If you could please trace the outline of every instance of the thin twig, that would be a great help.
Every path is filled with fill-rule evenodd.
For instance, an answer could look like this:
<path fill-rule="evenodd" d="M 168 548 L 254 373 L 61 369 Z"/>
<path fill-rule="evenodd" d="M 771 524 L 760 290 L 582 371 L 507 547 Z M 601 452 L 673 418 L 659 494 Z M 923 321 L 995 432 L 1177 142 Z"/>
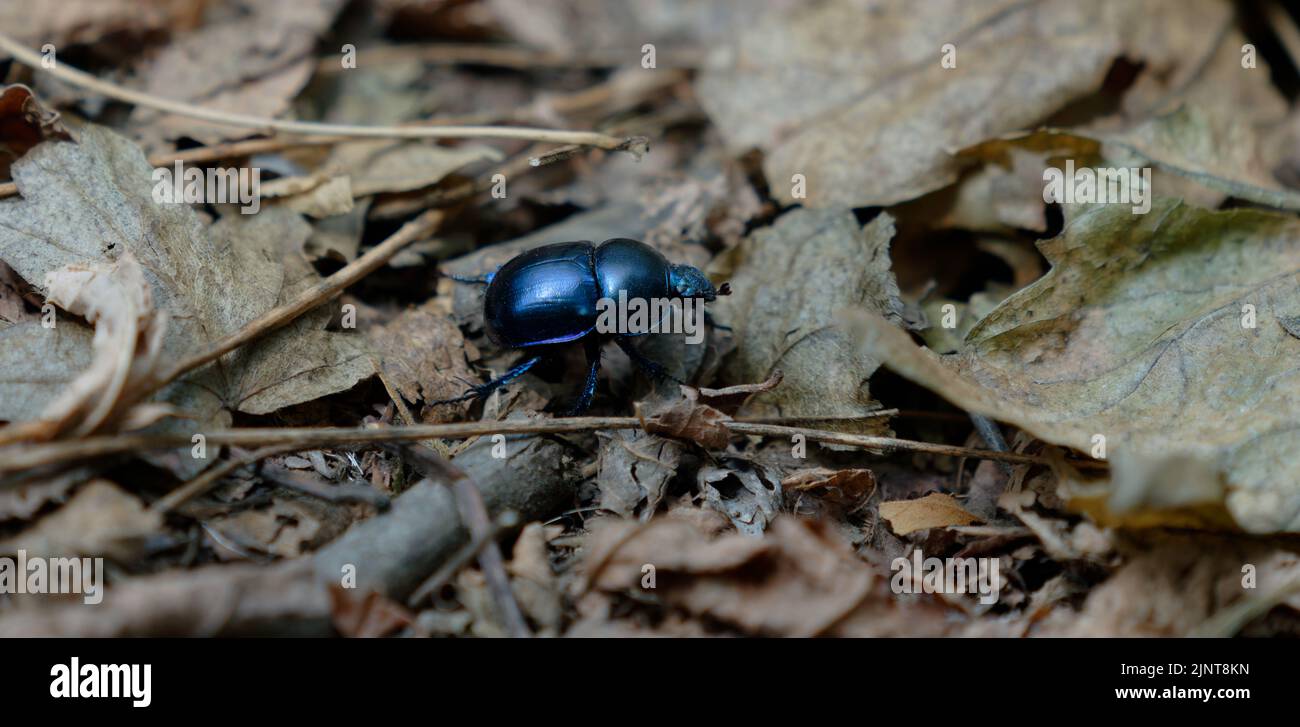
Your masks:
<path fill-rule="evenodd" d="M 450 487 L 455 497 L 462 522 L 473 539 L 487 539 L 478 554 L 478 561 L 499 616 L 511 636 L 517 638 L 530 638 L 531 633 L 514 596 L 501 552 L 496 540 L 492 538 L 493 524 L 479 488 L 464 471 L 426 448 L 408 446 L 398 447 L 407 461 L 411 462 L 422 475 L 442 482 Z"/>
<path fill-rule="evenodd" d="M 437 438 L 460 439 L 498 434 L 530 435 L 576 433 L 598 430 L 643 429 L 643 421 L 635 417 L 571 417 L 525 421 L 514 420 L 423 425 L 399 427 L 323 428 L 236 428 L 214 431 L 205 435 L 207 444 L 247 447 L 285 444 L 306 449 L 325 446 L 358 445 Z M 127 434 L 89 437 L 83 439 L 30 445 L 15 445 L 6 449 L 0 463 L 0 471 L 9 472 L 76 460 L 143 451 L 171 449 L 190 446 L 191 440 L 184 434 L 166 435 Z M 878 451 L 913 451 L 950 456 L 992 459 L 1024 464 L 1050 465 L 1049 458 L 1009 452 L 1003 453 L 965 447 L 803 428 L 730 421 L 726 426 L 735 433 L 783 437 L 802 434 L 811 440 L 857 447 Z M 1079 466 L 1090 464 L 1086 459 L 1071 462 Z"/>
<path fill-rule="evenodd" d="M 505 513 L 494 522 L 488 533 L 473 536 L 471 540 L 419 586 L 408 599 L 407 605 L 412 608 L 420 606 L 424 600 L 439 590 L 472 560 L 476 559 L 482 548 L 491 542 L 495 542 L 498 537 L 517 524 L 517 517 L 512 513 Z"/>
<path fill-rule="evenodd" d="M 404 61 L 417 61 L 434 64 L 468 64 L 525 70 L 541 68 L 589 68 L 594 69 L 638 65 L 642 56 L 624 51 L 590 51 L 579 54 L 542 51 L 524 47 L 503 45 L 440 43 L 425 45 L 387 45 L 359 51 L 356 57 L 357 68 L 388 65 Z M 702 48 L 667 49 L 656 55 L 675 67 L 692 67 L 702 64 L 706 54 Z M 324 57 L 318 62 L 317 71 L 323 73 L 340 72 L 344 70 L 339 56 Z M 659 64 L 661 70 L 669 65 Z"/>
<path fill-rule="evenodd" d="M 296 445 L 281 444 L 265 447 L 240 454 L 224 461 L 208 469 L 153 503 L 150 509 L 155 512 L 165 514 L 173 511 L 178 507 L 191 499 L 212 489 L 225 477 L 242 467 L 254 464 L 266 458 L 299 449 Z"/>
<path fill-rule="evenodd" d="M 309 135 L 325 135 L 370 138 L 485 138 L 526 140 L 565 144 L 576 144 L 610 150 L 636 150 L 629 140 L 593 132 L 498 126 L 372 126 L 322 123 L 276 119 L 221 111 L 163 98 L 110 83 L 61 62 L 51 68 L 43 68 L 42 56 L 0 32 L 0 49 L 25 65 L 46 72 L 71 85 L 113 99 L 138 106 L 228 126 Z"/>

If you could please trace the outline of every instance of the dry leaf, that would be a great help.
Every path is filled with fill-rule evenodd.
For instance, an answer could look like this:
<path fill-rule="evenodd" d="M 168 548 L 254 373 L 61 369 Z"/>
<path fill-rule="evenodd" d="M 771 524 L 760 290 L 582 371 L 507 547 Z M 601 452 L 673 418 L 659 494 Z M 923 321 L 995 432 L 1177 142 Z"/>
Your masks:
<path fill-rule="evenodd" d="M 22 548 L 32 556 L 55 557 L 105 557 L 124 562 L 138 555 L 147 537 L 158 532 L 162 524 L 161 516 L 145 507 L 140 500 L 107 481 L 94 480 L 79 490 L 70 501 L 26 530 L 0 544 L 0 552 L 13 553 Z"/>
<path fill-rule="evenodd" d="M 335 627 L 342 636 L 353 638 L 376 638 L 386 636 L 411 624 L 414 619 L 413 614 L 403 606 L 374 591 L 370 591 L 362 595 L 332 582 L 329 587 L 331 618 Z"/>
<path fill-rule="evenodd" d="M 664 497 L 667 484 L 674 477 L 684 449 L 680 443 L 645 433 L 634 431 L 630 433 L 614 432 L 609 435 L 601 451 L 596 484 L 600 492 L 599 507 L 630 518 L 639 512 L 641 521 L 648 520 L 655 512 Z"/>
<path fill-rule="evenodd" d="M 880 407 L 871 399 L 866 382 L 879 363 L 855 350 L 846 336 L 834 326 L 834 312 L 842 307 L 864 308 L 897 320 L 901 311 L 899 292 L 890 270 L 889 242 L 894 232 L 893 219 L 882 213 L 863 229 L 850 212 L 796 209 L 780 217 L 773 226 L 757 230 L 710 268 L 718 278 L 729 280 L 734 294 L 713 303 L 713 314 L 720 323 L 731 326 L 738 341 L 744 342 L 725 362 L 720 376 L 727 385 L 767 380 L 778 369 L 785 373 L 780 386 L 752 398 L 745 410 L 750 414 L 793 417 L 862 417 Z"/>
<path fill-rule="evenodd" d="M 1292 399 L 1300 397 L 1300 383 L 1293 366 L 1300 344 L 1278 321 L 1300 310 L 1299 222 L 1290 217 L 1247 209 L 1212 212 L 1157 198 L 1149 215 L 1133 215 L 1126 205 L 1099 205 L 1078 210 L 1060 237 L 1040 244 L 1054 268 L 1041 280 L 1007 299 L 972 330 L 961 353 L 945 361 L 919 348 L 887 322 L 851 313 L 865 348 L 900 373 L 936 391 L 964 409 L 1016 424 L 1044 440 L 1092 453 L 1103 436 L 1107 456 L 1116 466 L 1110 504 L 1119 511 L 1168 506 L 1225 505 L 1240 526 L 1259 532 L 1300 530 L 1300 474 L 1290 455 L 1297 447 Z M 1200 462 L 1209 469 L 1200 487 L 1164 486 L 1149 477 L 1179 459 Z"/>
<path fill-rule="evenodd" d="M 983 520 L 967 511 L 951 496 L 941 493 L 932 493 L 919 499 L 882 502 L 879 507 L 880 516 L 889 522 L 891 528 L 896 534 L 901 536 L 920 530 L 970 524 Z"/>
<path fill-rule="evenodd" d="M 708 506 L 721 513 L 742 533 L 759 537 L 780 511 L 784 500 L 780 479 L 775 470 L 759 462 L 736 457 L 722 457 L 717 466 L 703 466 L 696 476 Z"/>
<path fill-rule="evenodd" d="M 606 519 L 594 527 L 587 563 L 605 564 L 594 577 L 594 587 L 607 591 L 640 590 L 646 563 L 654 567 L 656 584 L 652 593 L 669 604 L 698 616 L 709 616 L 751 633 L 771 635 L 812 636 L 824 633 L 871 595 L 874 578 L 871 567 L 855 558 L 848 548 L 814 522 L 789 517 L 777 518 L 768 535 L 759 539 L 738 534 L 712 538 L 690 522 L 667 516 L 642 525 Z M 628 529 L 641 528 L 629 538 Z"/>
<path fill-rule="evenodd" d="M 132 254 L 144 270 L 154 307 L 170 315 L 160 354 L 170 362 L 203 349 L 319 279 L 300 251 L 310 228 L 289 210 L 265 209 L 255 215 L 228 214 L 208 229 L 187 205 L 155 203 L 151 195 L 150 168 L 137 146 L 102 128 L 88 125 L 79 130 L 80 143 L 50 142 L 33 149 L 13 167 L 22 197 L 0 203 L 0 257 L 29 282 L 40 285 L 48 273 L 72 265 L 91 267 Z M 260 414 L 343 390 L 373 373 L 358 336 L 323 331 L 332 311 L 324 306 L 224 358 L 221 366 L 201 368 L 165 390 L 162 398 L 194 418 L 169 424 L 188 433 L 223 426 L 231 409 Z M 25 370 L 23 378 L 44 384 L 18 398 L 0 397 L 0 419 L 29 419 L 40 394 L 57 394 L 73 359 L 88 361 L 89 357 L 69 350 L 90 338 L 68 333 L 80 324 L 70 321 L 59 323 L 57 337 L 28 332 L 21 347 L 0 349 L 4 371 Z M 187 456 L 181 462 L 188 469 L 203 464 Z M 40 362 L 39 373 L 29 372 L 33 362 Z M 12 327 L 0 335 L 15 335 Z"/>
<path fill-rule="evenodd" d="M 26 85 L 17 84 L 8 86 L 0 86 L 0 179 L 10 178 L 10 167 L 13 161 L 21 157 L 30 149 L 42 141 L 54 139 L 69 140 L 70 136 L 60 121 L 60 114 L 45 108 Z M 0 28 L 6 27 L 0 22 Z"/>
<path fill-rule="evenodd" d="M 255 3 L 225 22 L 208 24 L 193 32 L 181 36 L 148 61 L 140 71 L 144 92 L 172 100 L 192 103 L 203 108 L 274 119 L 289 109 L 290 103 L 309 80 L 316 66 L 312 55 L 319 35 L 326 31 L 343 5 L 343 0 L 302 0 L 288 3 Z M 187 136 L 208 145 L 253 135 L 256 131 L 137 108 L 129 119 L 148 148 L 164 147 L 170 141 Z"/>

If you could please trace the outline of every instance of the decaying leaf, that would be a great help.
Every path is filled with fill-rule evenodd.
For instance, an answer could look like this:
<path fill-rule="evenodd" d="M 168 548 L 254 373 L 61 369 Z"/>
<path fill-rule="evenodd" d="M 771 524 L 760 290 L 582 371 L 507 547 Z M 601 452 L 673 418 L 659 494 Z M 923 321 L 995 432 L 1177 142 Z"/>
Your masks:
<path fill-rule="evenodd" d="M 645 430 L 650 433 L 681 440 L 694 442 L 708 449 L 725 449 L 732 435 L 725 425 L 731 418 L 715 408 L 698 402 L 699 391 L 690 387 L 682 387 L 683 397 L 665 409 L 645 419 Z"/>
<path fill-rule="evenodd" d="M 267 208 L 255 215 L 228 214 L 208 229 L 187 205 L 153 202 L 151 170 L 137 146 L 100 127 L 86 126 L 79 130 L 80 143 L 54 142 L 38 145 L 13 167 L 22 198 L 0 202 L 0 258 L 42 292 L 46 274 L 70 266 L 94 267 L 132 255 L 142 267 L 154 308 L 169 314 L 161 355 L 173 362 L 242 327 L 261 313 L 298 293 L 318 278 L 300 252 L 309 228 L 294 212 Z M 193 418 L 179 427 L 197 430 L 222 425 L 223 410 L 263 413 L 346 389 L 373 372 L 357 337 L 322 330 L 332 313 L 323 307 L 229 355 L 218 365 L 201 369 L 165 390 L 162 398 Z M 0 357 L 24 356 L 7 360 L 0 370 L 26 372 L 20 377 L 46 383 L 21 397 L 0 399 L 0 419 L 23 420 L 48 402 L 40 394 L 56 395 L 72 360 L 89 361 L 89 356 L 69 350 L 91 338 L 67 333 L 80 325 L 69 320 L 58 324 L 58 337 L 29 332 L 21 347 L 4 347 Z"/>
<path fill-rule="evenodd" d="M 327 29 L 344 3 L 340 0 L 304 0 L 300 2 L 255 4 L 226 22 L 210 24 L 177 39 L 145 64 L 140 73 L 145 92 L 172 100 L 189 102 L 206 108 L 258 117 L 273 118 L 283 113 L 310 78 L 316 66 L 311 56 L 319 35 Z M 248 136 L 256 132 L 137 107 L 130 119 L 148 149 L 187 136 L 207 144 Z"/>
<path fill-rule="evenodd" d="M 1300 489 L 1296 488 L 1294 416 L 1300 385 L 1293 368 L 1300 344 L 1278 321 L 1299 311 L 1300 225 L 1292 218 L 1254 210 L 1209 211 L 1158 198 L 1149 215 L 1135 215 L 1123 205 L 1098 205 L 1078 211 L 1058 238 L 1040 244 L 1054 268 L 1041 280 L 1011 296 L 970 331 L 963 352 L 945 361 L 913 345 L 906 335 L 884 321 L 850 313 L 867 352 L 966 409 L 1015 424 L 1045 440 L 1091 453 L 1102 451 L 1116 466 L 1110 504 L 1120 510 L 1223 503 L 1242 527 L 1259 532 L 1300 530 Z M 1199 488 L 1154 487 L 1147 475 L 1178 458 L 1200 461 L 1209 469 Z"/>
<path fill-rule="evenodd" d="M 403 606 L 374 591 L 370 591 L 362 595 L 336 584 L 330 584 L 330 615 L 335 627 L 342 636 L 357 638 L 376 638 L 385 636 L 413 623 L 414 615 Z"/>
<path fill-rule="evenodd" d="M 606 520 L 594 532 L 588 563 L 605 563 L 592 584 L 605 591 L 641 590 L 644 563 L 654 565 L 656 584 L 653 593 L 668 603 L 697 615 L 708 615 L 752 633 L 775 635 L 810 636 L 822 634 L 872 595 L 874 576 L 870 567 L 853 556 L 846 546 L 814 522 L 789 517 L 777 518 L 767 536 L 758 539 L 734 533 L 713 539 L 689 521 L 667 516 L 642 525 Z M 626 531 L 636 526 L 643 529 L 629 538 Z"/>
<path fill-rule="evenodd" d="M 475 378 L 466 357 L 473 354 L 473 345 L 467 342 L 457 326 L 443 309 L 442 301 L 433 299 L 421 306 L 405 310 L 385 324 L 366 326 L 367 338 L 387 378 L 407 402 L 414 404 L 452 398 L 464 392 L 466 381 Z M 444 418 L 456 410 L 452 407 L 440 407 L 427 410 L 423 419 L 430 422 Z"/>
<path fill-rule="evenodd" d="M 784 501 L 780 478 L 773 469 L 759 462 L 735 457 L 723 457 L 718 465 L 702 467 L 697 476 L 707 505 L 726 516 L 742 534 L 760 536 L 780 510 Z"/>
<path fill-rule="evenodd" d="M 727 360 L 721 373 L 725 385 L 768 380 L 778 368 L 785 374 L 780 386 L 753 397 L 745 411 L 760 415 L 818 417 L 861 417 L 880 407 L 870 397 L 866 381 L 879 365 L 875 360 L 856 351 L 844 334 L 834 326 L 834 312 L 843 307 L 863 308 L 898 321 L 901 308 L 899 292 L 889 268 L 889 242 L 894 233 L 893 219 L 883 213 L 863 228 L 849 212 L 796 209 L 782 216 L 773 226 L 757 230 L 725 255 L 725 263 L 713 265 L 718 277 L 729 280 L 734 294 L 713 304 L 714 315 L 721 323 L 731 326 L 742 345 Z"/>
<path fill-rule="evenodd" d="M 596 484 L 600 491 L 600 507 L 626 517 L 631 517 L 639 512 L 641 520 L 648 520 L 655 512 L 666 493 L 666 486 L 674 476 L 684 448 L 679 442 L 640 432 L 634 431 L 630 433 L 614 432 L 608 437 L 601 452 L 600 463 Z"/>
<path fill-rule="evenodd" d="M 500 152 L 490 147 L 476 145 L 457 147 L 447 147 L 415 142 L 394 142 L 386 140 L 364 140 L 337 146 L 325 164 L 342 170 L 350 176 L 352 194 L 361 197 L 384 193 L 412 191 L 437 183 L 448 175 L 469 164 L 483 160 L 500 160 Z"/>
<path fill-rule="evenodd" d="M 140 500 L 107 481 L 95 480 L 81 488 L 70 501 L 26 530 L 0 544 L 0 552 L 13 553 L 21 549 L 34 556 L 53 557 L 106 557 L 124 562 L 138 554 L 146 538 L 159 530 L 162 523 L 161 515 L 146 508 Z"/>
<path fill-rule="evenodd" d="M 710 58 L 710 64 L 698 82 L 700 99 L 735 151 L 758 147 L 766 153 L 764 168 L 778 199 L 820 207 L 886 205 L 920 196 L 955 181 L 960 166 L 950 151 L 1041 122 L 1066 104 L 1099 88 L 1113 60 L 1122 54 L 1176 61 L 1186 52 L 1185 43 L 1203 44 L 1192 10 L 1178 2 L 1076 2 L 1065 0 L 1029 3 L 1011 0 L 984 3 L 896 0 L 869 7 L 853 3 L 806 5 L 784 13 L 774 12 Z M 1158 23 L 1168 44 L 1153 47 L 1139 31 Z M 1223 19 L 1223 4 L 1204 3 L 1216 18 Z M 806 199 L 797 195 L 802 177 Z"/>
<path fill-rule="evenodd" d="M 841 506 L 853 509 L 861 506 L 876 490 L 876 479 L 870 469 L 852 469 L 834 470 L 820 467 L 800 470 L 785 477 L 780 484 L 788 495 L 807 493 L 823 497 Z"/>
<path fill-rule="evenodd" d="M 941 493 L 932 493 L 921 498 L 913 500 L 899 500 L 880 503 L 879 509 L 881 517 L 888 521 L 893 531 L 900 536 L 920 530 L 971 524 L 982 520 L 966 510 L 952 496 Z"/>

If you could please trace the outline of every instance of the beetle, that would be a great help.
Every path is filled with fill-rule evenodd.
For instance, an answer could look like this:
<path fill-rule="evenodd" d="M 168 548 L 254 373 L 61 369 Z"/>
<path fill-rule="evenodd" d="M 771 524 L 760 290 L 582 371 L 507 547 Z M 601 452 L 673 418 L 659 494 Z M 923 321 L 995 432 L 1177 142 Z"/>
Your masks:
<path fill-rule="evenodd" d="M 528 355 L 497 379 L 471 386 L 463 396 L 431 403 L 437 405 L 482 398 L 519 377 L 541 361 L 558 353 L 560 346 L 582 344 L 587 362 L 587 379 L 569 415 L 580 414 L 590 406 L 596 388 L 602 345 L 611 337 L 636 365 L 653 378 L 672 378 L 662 365 L 641 354 L 631 343 L 632 333 L 604 333 L 597 330 L 598 300 L 616 300 L 622 292 L 628 299 L 697 299 L 708 303 L 731 292 L 728 283 L 715 288 L 702 271 L 690 265 L 674 264 L 648 244 L 629 238 L 613 238 L 596 245 L 589 241 L 559 242 L 524 251 L 482 279 L 447 275 L 458 282 L 486 285 L 483 301 L 484 326 L 489 337 L 498 346 L 525 351 Z"/>

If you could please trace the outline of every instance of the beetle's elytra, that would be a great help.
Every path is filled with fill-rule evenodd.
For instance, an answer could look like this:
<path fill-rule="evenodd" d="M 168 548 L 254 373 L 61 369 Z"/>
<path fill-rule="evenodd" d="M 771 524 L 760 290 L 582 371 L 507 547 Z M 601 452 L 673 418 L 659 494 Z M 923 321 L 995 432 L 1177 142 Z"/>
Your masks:
<path fill-rule="evenodd" d="M 553 352 L 556 345 L 583 342 L 588 362 L 587 381 L 571 413 L 585 412 L 594 394 L 598 374 L 600 345 L 612 337 L 637 365 L 654 377 L 667 376 L 663 367 L 640 354 L 630 343 L 628 334 L 605 334 L 597 331 L 598 302 L 602 299 L 634 298 L 644 300 L 681 298 L 711 301 L 730 292 L 726 284 L 718 291 L 701 271 L 691 266 L 674 264 L 649 245 L 633 239 L 615 237 L 598 245 L 585 241 L 555 243 L 525 251 L 483 279 L 455 279 L 486 285 L 483 305 L 485 329 L 493 342 L 503 347 L 536 352 L 497 379 L 472 387 L 465 395 L 434 404 L 455 402 L 484 396 L 515 379 Z"/>

